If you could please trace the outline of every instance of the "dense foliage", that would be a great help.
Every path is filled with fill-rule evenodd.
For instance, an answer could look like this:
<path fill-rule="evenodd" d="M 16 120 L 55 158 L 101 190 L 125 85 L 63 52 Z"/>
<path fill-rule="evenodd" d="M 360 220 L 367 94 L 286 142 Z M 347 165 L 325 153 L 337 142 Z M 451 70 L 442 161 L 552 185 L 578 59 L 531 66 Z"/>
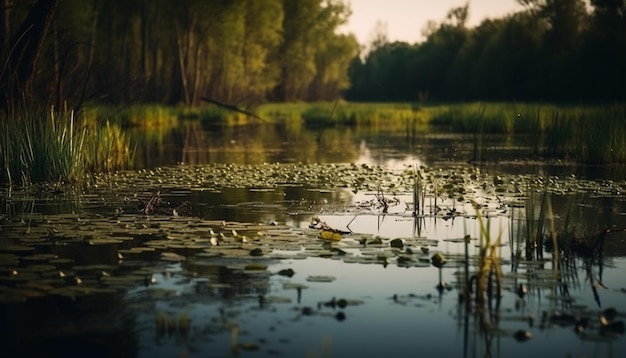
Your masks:
<path fill-rule="evenodd" d="M 430 22 L 424 31 L 424 41 L 414 44 L 386 41 L 385 34 L 378 34 L 365 53 L 359 54 L 359 45 L 354 36 L 339 31 L 350 15 L 349 3 L 344 0 L 177 0 L 50 0 L 22 1 L 0 0 L 0 97 L 3 106 L 26 100 L 75 108 L 87 101 L 118 104 L 158 103 L 198 105 L 204 97 L 224 103 L 252 105 L 270 101 L 277 102 L 334 100 L 341 97 L 358 101 L 470 100 L 570 101 L 621 100 L 626 97 L 626 6 L 625 0 L 519 0 L 525 10 L 497 19 L 487 19 L 472 29 L 466 25 L 471 4 L 451 9 L 443 22 Z"/>
<path fill-rule="evenodd" d="M 385 42 L 377 41 L 363 59 L 355 60 L 351 68 L 352 86 L 347 95 L 350 100 L 413 101 L 429 97 L 436 100 L 538 100 L 559 101 L 620 100 L 626 97 L 626 33 L 626 0 L 517 0 L 526 6 L 524 10 L 499 19 L 486 19 L 476 28 L 467 28 L 466 22 L 470 4 L 450 10 L 445 21 L 428 27 L 423 43 Z"/>
<path fill-rule="evenodd" d="M 0 0 L 0 34 L 3 66 L 0 71 L 5 83 L 0 86 L 5 102 L 25 99 L 60 105 L 67 100 L 74 107 L 88 100 L 113 103 L 134 103 L 149 102 L 198 104 L 203 96 L 227 103 L 252 104 L 264 101 L 319 100 L 334 99 L 349 86 L 348 69 L 351 60 L 357 55 L 359 47 L 354 35 L 337 34 L 336 29 L 347 20 L 351 10 L 340 0 L 183 0 L 179 1 L 161 0 L 56 0 L 20 1 Z M 23 68 L 22 63 L 32 64 L 31 68 Z"/>

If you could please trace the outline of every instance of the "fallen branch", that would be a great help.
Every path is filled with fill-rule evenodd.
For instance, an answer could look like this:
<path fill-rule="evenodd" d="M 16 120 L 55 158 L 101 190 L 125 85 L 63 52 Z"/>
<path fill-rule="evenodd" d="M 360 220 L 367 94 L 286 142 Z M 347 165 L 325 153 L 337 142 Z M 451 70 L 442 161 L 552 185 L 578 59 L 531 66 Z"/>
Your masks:
<path fill-rule="evenodd" d="M 218 106 L 235 112 L 241 113 L 264 122 L 265 122 L 265 120 L 256 114 L 246 110 L 239 108 L 234 105 L 226 104 L 207 97 L 201 97 L 201 100 Z"/>

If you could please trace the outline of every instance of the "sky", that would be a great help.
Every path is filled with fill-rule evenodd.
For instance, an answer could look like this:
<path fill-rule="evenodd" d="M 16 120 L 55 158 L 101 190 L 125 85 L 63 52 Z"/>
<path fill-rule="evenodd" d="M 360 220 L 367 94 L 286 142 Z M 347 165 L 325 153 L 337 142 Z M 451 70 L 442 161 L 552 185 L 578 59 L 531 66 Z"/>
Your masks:
<path fill-rule="evenodd" d="M 468 26 L 472 27 L 478 25 L 484 18 L 498 18 L 510 13 L 524 9 L 516 0 L 345 0 L 351 6 L 352 14 L 346 27 L 346 31 L 355 34 L 360 44 L 366 45 L 371 42 L 378 22 L 385 23 L 389 42 L 400 41 L 412 43 L 424 41 L 421 34 L 429 19 L 439 23 L 443 20 L 450 9 L 464 5 L 469 1 L 469 13 Z"/>

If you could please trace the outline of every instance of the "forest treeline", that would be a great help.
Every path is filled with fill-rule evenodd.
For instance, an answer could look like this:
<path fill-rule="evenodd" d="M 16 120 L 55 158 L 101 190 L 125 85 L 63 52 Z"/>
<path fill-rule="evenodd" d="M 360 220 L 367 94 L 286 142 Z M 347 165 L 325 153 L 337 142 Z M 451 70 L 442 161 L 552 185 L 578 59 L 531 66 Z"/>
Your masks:
<path fill-rule="evenodd" d="M 155 103 L 198 105 L 203 97 L 224 103 L 248 106 L 265 102 L 318 101 L 341 99 L 364 101 L 468 100 L 613 100 L 626 98 L 626 0 L 565 0 L 517 0 L 525 6 L 525 10 L 497 19 L 485 20 L 476 27 L 466 26 L 471 3 L 450 10 L 446 18 L 439 22 L 431 22 L 424 30 L 424 41 L 417 43 L 389 42 L 383 32 L 376 35 L 365 54 L 355 37 L 340 30 L 350 15 L 349 2 L 337 0 L 47 0 L 25 1 L 0 0 L 0 93 L 3 108 L 21 101 L 78 107 L 85 102 L 124 104 Z"/>
<path fill-rule="evenodd" d="M 351 9 L 341 1 L 309 0 L 50 0 L 25 1 L 0 0 L 0 37 L 5 67 L 0 67 L 3 81 L 0 85 L 5 103 L 17 100 L 36 100 L 59 105 L 67 101 L 75 106 L 88 101 L 111 103 L 141 103 L 146 102 L 198 104 L 203 96 L 225 103 L 254 104 L 266 101 L 327 100 L 339 97 L 349 86 L 348 69 L 353 58 L 358 55 L 359 45 L 354 36 L 336 31 L 348 18 Z"/>
<path fill-rule="evenodd" d="M 524 5 L 524 10 L 499 19 L 487 19 L 472 29 L 467 27 L 470 4 L 449 10 L 445 20 L 440 23 L 430 23 L 425 30 L 425 40 L 417 44 L 386 41 L 384 33 L 376 35 L 371 49 L 364 59 L 355 59 L 350 71 L 352 85 L 347 94 L 348 99 L 364 101 L 413 101 L 429 98 L 437 100 L 501 100 L 564 101 L 619 100 L 626 98 L 626 0 L 591 0 L 587 2 L 583 0 L 517 0 Z"/>

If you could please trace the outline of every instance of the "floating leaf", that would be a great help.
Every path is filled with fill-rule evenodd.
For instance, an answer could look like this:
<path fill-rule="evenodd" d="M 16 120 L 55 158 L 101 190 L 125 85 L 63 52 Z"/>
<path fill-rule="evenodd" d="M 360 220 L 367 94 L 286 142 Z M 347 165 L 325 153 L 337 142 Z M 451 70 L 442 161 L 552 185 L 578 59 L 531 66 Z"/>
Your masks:
<path fill-rule="evenodd" d="M 434 266 L 440 268 L 446 263 L 446 261 L 444 257 L 441 253 L 436 253 L 431 257 L 431 261 Z"/>
<path fill-rule="evenodd" d="M 283 285 L 283 289 L 306 289 L 309 287 L 305 285 L 298 283 L 286 283 L 284 284 Z"/>
<path fill-rule="evenodd" d="M 119 239 L 105 238 L 97 238 L 89 240 L 89 244 L 92 245 L 102 245 L 115 244 L 119 244 L 123 242 L 124 241 Z"/>
<path fill-rule="evenodd" d="M 18 253 L 26 253 L 35 251 L 35 248 L 31 246 L 17 245 L 9 245 L 11 246 L 4 247 L 2 250 L 4 251 Z"/>
<path fill-rule="evenodd" d="M 335 279 L 335 277 L 329 276 L 308 276 L 306 279 L 307 281 L 312 282 L 333 282 Z"/>
<path fill-rule="evenodd" d="M 183 261 L 186 259 L 185 257 L 175 253 L 171 252 L 165 252 L 161 253 L 161 260 L 173 262 L 178 262 Z"/>
<path fill-rule="evenodd" d="M 335 241 L 339 241 L 343 238 L 341 234 L 337 232 L 326 230 L 325 230 L 320 233 L 319 237 L 324 240 Z"/>

